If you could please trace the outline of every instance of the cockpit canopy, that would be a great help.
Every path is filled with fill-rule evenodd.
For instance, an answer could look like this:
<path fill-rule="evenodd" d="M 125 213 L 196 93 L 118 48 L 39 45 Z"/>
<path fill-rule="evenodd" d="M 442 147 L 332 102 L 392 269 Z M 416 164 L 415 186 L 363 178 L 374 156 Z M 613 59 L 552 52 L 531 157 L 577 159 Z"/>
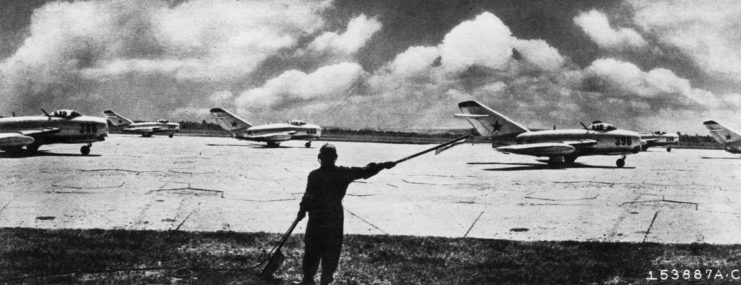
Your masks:
<path fill-rule="evenodd" d="M 610 131 L 617 130 L 617 128 L 613 125 L 608 123 L 604 123 L 600 121 L 594 121 L 589 127 L 590 130 L 599 131 L 604 131 L 608 132 Z"/>
<path fill-rule="evenodd" d="M 50 115 L 53 117 L 58 117 L 62 118 L 71 119 L 81 116 L 83 116 L 78 112 L 73 110 L 65 109 L 59 109 L 61 110 L 56 110 Z"/>
<path fill-rule="evenodd" d="M 169 122 L 168 120 L 160 119 L 156 121 L 161 124 L 165 124 Z"/>
<path fill-rule="evenodd" d="M 306 122 L 299 120 L 292 120 L 288 122 L 291 125 L 297 126 L 301 126 L 306 124 Z"/>

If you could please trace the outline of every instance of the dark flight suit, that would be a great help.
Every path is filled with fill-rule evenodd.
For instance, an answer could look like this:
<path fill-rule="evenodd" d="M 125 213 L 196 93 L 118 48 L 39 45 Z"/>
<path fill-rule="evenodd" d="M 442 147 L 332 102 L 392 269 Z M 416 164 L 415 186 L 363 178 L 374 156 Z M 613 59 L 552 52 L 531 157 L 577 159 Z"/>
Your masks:
<path fill-rule="evenodd" d="M 300 205 L 302 211 L 308 211 L 309 215 L 305 237 L 305 250 L 303 262 L 304 279 L 313 278 L 317 271 L 321 259 L 322 270 L 321 284 L 327 284 L 332 281 L 334 272 L 337 268 L 341 251 L 343 238 L 343 226 L 344 220 L 342 201 L 351 182 L 361 178 L 366 179 L 377 174 L 383 168 L 382 164 L 371 163 L 364 167 L 350 167 L 336 166 L 316 169 L 309 174 L 306 191 Z"/>

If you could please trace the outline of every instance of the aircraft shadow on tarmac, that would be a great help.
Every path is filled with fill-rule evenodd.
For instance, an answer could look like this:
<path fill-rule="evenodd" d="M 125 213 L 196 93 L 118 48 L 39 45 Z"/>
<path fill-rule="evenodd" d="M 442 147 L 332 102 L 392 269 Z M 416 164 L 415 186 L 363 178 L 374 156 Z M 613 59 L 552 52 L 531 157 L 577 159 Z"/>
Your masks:
<path fill-rule="evenodd" d="M 307 147 L 301 146 L 286 146 L 282 145 L 277 147 L 271 147 L 266 145 L 260 144 L 207 144 L 207 146 L 225 146 L 244 147 L 248 147 L 256 149 L 270 149 L 291 148 L 305 148 Z"/>
<path fill-rule="evenodd" d="M 489 171 L 509 171 L 532 170 L 563 170 L 573 168 L 584 168 L 607 169 L 621 169 L 614 166 L 602 166 L 588 165 L 579 163 L 575 163 L 571 165 L 562 167 L 554 167 L 544 163 L 513 163 L 491 162 L 470 162 L 466 164 L 473 165 L 511 165 L 511 167 L 493 168 L 486 168 L 482 170 Z M 632 169 L 635 167 L 625 167 L 622 169 Z"/>
<path fill-rule="evenodd" d="M 47 156 L 71 157 L 100 157 L 100 154 L 95 154 L 83 155 L 79 153 L 56 153 L 45 151 L 38 151 L 34 153 L 24 153 L 26 152 L 16 153 L 0 152 L 0 158 L 24 158 L 28 157 Z"/>
<path fill-rule="evenodd" d="M 703 156 L 700 158 L 705 159 L 733 159 L 731 160 L 741 159 L 741 157 L 711 157 Z"/>

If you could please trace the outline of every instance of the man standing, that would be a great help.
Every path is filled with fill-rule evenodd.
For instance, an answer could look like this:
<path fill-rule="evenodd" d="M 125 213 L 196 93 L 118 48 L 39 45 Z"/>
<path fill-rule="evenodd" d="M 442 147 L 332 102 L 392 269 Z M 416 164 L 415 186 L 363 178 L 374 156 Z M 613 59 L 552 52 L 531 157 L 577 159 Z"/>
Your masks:
<path fill-rule="evenodd" d="M 366 179 L 375 175 L 383 169 L 388 169 L 395 166 L 395 162 L 371 163 L 364 167 L 350 167 L 336 166 L 335 162 L 338 157 L 335 146 L 326 144 L 321 147 L 318 156 L 321 166 L 309 174 L 306 191 L 301 201 L 298 216 L 299 220 L 304 218 L 308 211 L 309 217 L 305 237 L 305 251 L 303 261 L 303 279 L 301 283 L 305 285 L 314 284 L 314 278 L 321 260 L 322 270 L 320 284 L 330 284 L 333 280 L 333 275 L 338 265 L 343 239 L 343 228 L 344 220 L 342 200 L 350 183 L 355 180 L 361 178 Z"/>

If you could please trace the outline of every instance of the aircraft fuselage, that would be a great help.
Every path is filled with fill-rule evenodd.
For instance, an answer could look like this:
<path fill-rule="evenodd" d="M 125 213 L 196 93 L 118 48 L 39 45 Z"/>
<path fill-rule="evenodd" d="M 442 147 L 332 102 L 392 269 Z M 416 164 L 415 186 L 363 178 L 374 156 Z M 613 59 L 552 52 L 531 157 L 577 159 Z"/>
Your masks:
<path fill-rule="evenodd" d="M 678 143 L 678 136 L 676 135 L 645 135 L 641 134 L 641 138 L 645 140 L 654 139 L 656 140 L 654 141 L 649 142 L 650 146 L 664 146 L 677 145 Z"/>
<path fill-rule="evenodd" d="M 546 143 L 570 141 L 595 140 L 596 144 L 587 145 L 576 147 L 574 151 L 568 155 L 576 156 L 595 155 L 617 155 L 635 153 L 640 150 L 640 136 L 635 132 L 623 130 L 614 130 L 607 132 L 579 129 L 565 129 L 563 130 L 550 130 L 526 132 L 515 136 L 514 141 L 517 144 Z M 543 155 L 532 154 L 535 156 L 547 156 Z M 495 141 L 494 147 L 497 146 Z"/>
<path fill-rule="evenodd" d="M 741 153 L 741 143 L 729 143 L 731 144 L 726 144 L 724 147 L 727 152 L 737 154 Z"/>
<path fill-rule="evenodd" d="M 104 140 L 108 131 L 105 119 L 91 116 L 81 116 L 70 119 L 58 117 L 36 116 L 21 116 L 17 117 L 12 117 L 0 118 L 0 133 L 11 133 L 32 130 L 39 130 L 53 128 L 59 129 L 59 131 L 45 135 L 41 139 L 37 139 L 34 143 L 39 145 L 43 144 L 64 143 L 90 143 Z"/>
<path fill-rule="evenodd" d="M 321 127 L 313 124 L 306 124 L 299 126 L 293 125 L 286 123 L 276 123 L 272 124 L 268 124 L 255 126 L 239 131 L 235 131 L 235 137 L 239 139 L 258 141 L 270 141 L 270 139 L 266 139 L 262 137 L 264 135 L 278 133 L 289 133 L 291 134 L 289 139 L 294 140 L 317 140 L 321 135 Z"/>
<path fill-rule="evenodd" d="M 179 132 L 180 128 L 179 123 L 173 122 L 164 123 L 156 122 L 141 122 L 127 125 L 121 129 L 122 132 L 139 133 L 149 133 L 150 131 L 143 131 L 142 129 L 152 128 L 151 129 L 151 133 L 170 133 Z"/>

